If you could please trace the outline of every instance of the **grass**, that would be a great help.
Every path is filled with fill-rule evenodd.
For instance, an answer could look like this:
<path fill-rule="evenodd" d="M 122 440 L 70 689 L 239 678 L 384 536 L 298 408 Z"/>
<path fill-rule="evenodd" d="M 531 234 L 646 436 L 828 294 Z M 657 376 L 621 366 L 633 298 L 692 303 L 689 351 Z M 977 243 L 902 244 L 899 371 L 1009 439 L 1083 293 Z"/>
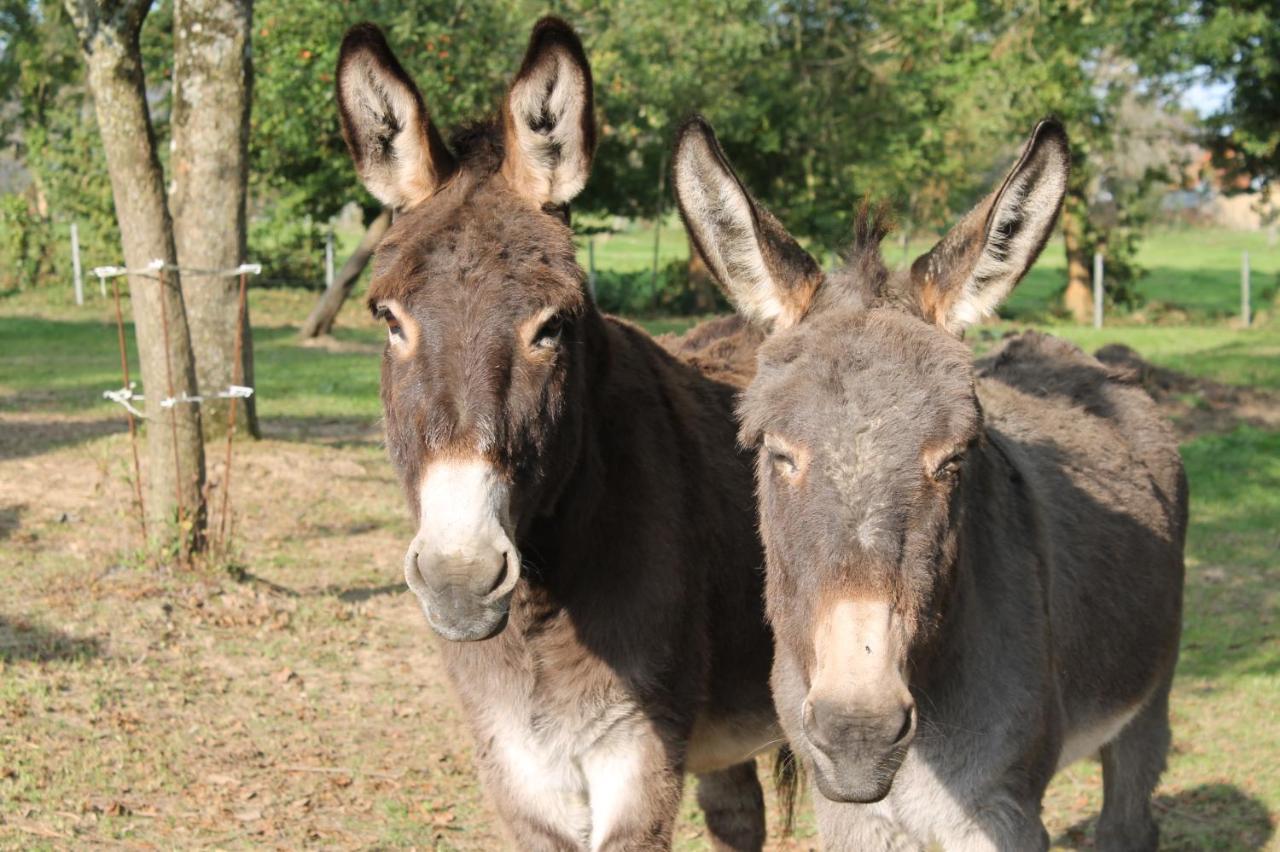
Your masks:
<path fill-rule="evenodd" d="M 158 574 L 129 560 L 132 525 L 119 491 L 127 444 L 118 431 L 61 434 L 63 421 L 120 422 L 100 391 L 120 384 L 110 305 L 96 298 L 80 309 L 45 293 L 0 297 L 0 431 L 0 489 L 0 846 L 256 844 L 489 848 L 496 842 L 489 812 L 475 786 L 470 747 L 455 708 L 442 692 L 439 664 L 398 578 L 399 552 L 408 533 L 399 491 L 376 439 L 379 331 L 356 310 L 345 314 L 334 345 L 300 346 L 293 328 L 313 296 L 296 291 L 253 292 L 259 411 L 275 439 L 241 447 L 237 456 L 241 529 L 236 559 L 255 582 Z M 1166 849 L 1273 849 L 1280 789 L 1280 431 L 1226 420 L 1224 428 L 1190 433 L 1182 447 L 1192 493 L 1182 659 L 1173 699 L 1175 747 L 1157 801 Z M 1280 326 L 1273 322 L 1245 332 L 1222 322 L 1176 326 L 1048 327 L 1087 349 L 1123 341 L 1160 366 L 1220 383 L 1280 394 Z M 1204 312 L 1232 312 L 1233 253 L 1247 244 L 1261 275 L 1276 274 L 1275 255 L 1247 240 L 1210 233 L 1192 240 L 1178 234 L 1148 242 L 1150 252 L 1166 251 L 1165 269 L 1185 268 L 1192 245 L 1208 246 L 1198 291 Z M 1085 848 L 1102 799 L 1099 766 L 1085 761 L 1059 774 L 1046 800 L 1045 815 L 1056 848 Z M 646 232 L 638 229 L 596 256 L 642 263 Z M 707 848 L 691 798 L 686 801 L 677 848 Z M 1003 322 L 973 336 L 980 348 L 1021 323 Z M 652 332 L 680 331 L 691 319 L 645 320 Z M 796 843 L 775 848 L 807 848 L 814 828 L 806 810 Z M 1152 274 L 1152 299 L 1184 285 Z M 1029 306 L 1050 291 L 1031 278 Z M 674 253 L 686 250 L 678 232 L 662 242 Z"/>
<path fill-rule="evenodd" d="M 1240 306 L 1240 272 L 1242 252 L 1249 251 L 1254 311 L 1266 306 L 1280 286 L 1280 244 L 1270 245 L 1265 233 L 1207 229 L 1188 230 L 1178 229 L 1155 231 L 1141 242 L 1137 261 L 1146 272 L 1137 289 L 1150 306 L 1178 310 L 1194 321 L 1203 322 L 1239 316 Z M 1027 320 L 1044 320 L 1054 316 L 1066 262 L 1059 242 L 1051 244 L 1001 310 L 1002 317 Z M 597 268 L 631 272 L 651 269 L 653 229 L 650 223 L 631 223 L 616 233 L 595 236 Z M 665 219 L 660 237 L 660 264 L 688 258 L 688 244 L 677 218 Z M 930 248 L 932 241 L 916 238 L 902 251 L 901 243 L 891 237 L 883 248 L 888 265 L 898 268 Z M 587 264 L 586 239 L 579 239 L 579 262 Z M 1124 321 L 1123 315 L 1113 314 L 1111 321 Z"/>

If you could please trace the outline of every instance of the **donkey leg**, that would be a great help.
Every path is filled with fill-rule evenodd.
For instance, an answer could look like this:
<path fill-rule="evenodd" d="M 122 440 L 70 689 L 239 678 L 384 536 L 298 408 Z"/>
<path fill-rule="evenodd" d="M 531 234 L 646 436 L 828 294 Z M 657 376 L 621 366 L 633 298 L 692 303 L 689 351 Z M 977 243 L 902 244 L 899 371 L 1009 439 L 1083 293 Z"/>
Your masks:
<path fill-rule="evenodd" d="M 1100 850 L 1131 850 L 1137 852 L 1158 849 L 1158 827 L 1152 814 L 1151 797 L 1165 768 L 1171 737 L 1168 715 L 1168 701 L 1171 682 L 1166 682 L 1116 738 L 1101 748 L 1104 785 L 1104 804 L 1097 828 L 1097 843 Z"/>
<path fill-rule="evenodd" d="M 638 852 L 642 850 L 669 850 L 679 809 L 683 785 L 683 748 L 676 745 L 684 739 L 635 725 L 616 731 L 610 741 L 583 756 L 582 767 L 587 783 L 591 814 L 589 848 L 595 852 Z"/>
<path fill-rule="evenodd" d="M 719 771 L 698 775 L 697 801 L 704 813 L 712 847 L 717 852 L 751 852 L 762 849 L 765 838 L 765 803 L 755 763 L 753 759 Z"/>

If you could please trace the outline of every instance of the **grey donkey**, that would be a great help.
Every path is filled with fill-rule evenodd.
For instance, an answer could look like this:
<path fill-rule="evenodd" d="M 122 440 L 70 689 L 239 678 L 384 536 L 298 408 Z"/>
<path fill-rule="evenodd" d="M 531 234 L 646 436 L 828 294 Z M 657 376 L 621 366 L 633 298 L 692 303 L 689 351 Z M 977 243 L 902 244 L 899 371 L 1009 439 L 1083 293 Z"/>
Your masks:
<path fill-rule="evenodd" d="M 814 786 L 819 831 L 827 849 L 1045 849 L 1049 841 L 1040 817 L 1042 794 L 1057 769 L 1100 750 L 1106 797 L 1096 833 L 1102 849 L 1155 849 L 1158 833 L 1149 802 L 1169 747 L 1168 699 L 1180 638 L 1187 486 L 1174 435 L 1140 386 L 1069 344 L 1035 332 L 1018 336 L 975 366 L 963 329 L 995 309 L 1030 268 L 1053 230 L 1069 175 L 1068 137 L 1060 123 L 1042 121 L 1003 182 L 910 269 L 890 274 L 879 253 L 884 227 L 864 211 L 843 268 L 827 274 L 743 188 L 706 123 L 694 118 L 681 132 L 672 164 L 682 214 L 697 249 L 745 318 L 768 333 L 740 407 L 740 441 L 758 450 L 756 476 L 767 569 L 767 608 L 776 642 L 771 684 L 783 727 Z"/>

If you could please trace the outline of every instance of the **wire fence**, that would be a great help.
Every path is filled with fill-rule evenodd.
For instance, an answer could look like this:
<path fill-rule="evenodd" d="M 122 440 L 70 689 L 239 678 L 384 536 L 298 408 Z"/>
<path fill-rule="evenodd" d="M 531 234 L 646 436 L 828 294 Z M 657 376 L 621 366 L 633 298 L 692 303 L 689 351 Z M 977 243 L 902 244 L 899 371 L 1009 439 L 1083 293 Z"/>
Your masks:
<path fill-rule="evenodd" d="M 239 277 L 239 287 L 232 381 L 226 389 L 204 394 L 175 393 L 168 311 L 162 292 L 159 302 L 164 346 L 167 395 L 158 403 L 162 409 L 169 411 L 169 424 L 174 452 L 176 503 L 179 530 L 185 530 L 187 510 L 183 500 L 181 455 L 179 450 L 176 406 L 184 404 L 199 404 L 208 398 L 229 399 L 225 452 L 225 468 L 217 544 L 227 553 L 230 531 L 228 526 L 235 427 L 238 401 L 252 396 L 255 389 L 243 384 L 243 341 L 246 318 L 248 276 L 261 274 L 262 265 L 249 263 L 226 269 L 203 269 L 182 267 L 157 259 L 143 267 L 107 266 L 94 268 L 91 273 L 99 279 L 100 289 L 105 295 L 107 279 L 112 282 L 122 381 L 121 388 L 103 390 L 103 397 L 124 407 L 128 422 L 134 474 L 134 497 L 144 548 L 149 541 L 138 447 L 138 421 L 150 418 L 134 406 L 134 402 L 145 400 L 145 395 L 135 392 L 136 383 L 131 381 L 119 283 L 121 278 L 127 276 L 156 280 L 162 289 L 171 278 L 165 272 L 175 272 L 193 277 Z M 187 558 L 185 534 L 182 557 Z"/>

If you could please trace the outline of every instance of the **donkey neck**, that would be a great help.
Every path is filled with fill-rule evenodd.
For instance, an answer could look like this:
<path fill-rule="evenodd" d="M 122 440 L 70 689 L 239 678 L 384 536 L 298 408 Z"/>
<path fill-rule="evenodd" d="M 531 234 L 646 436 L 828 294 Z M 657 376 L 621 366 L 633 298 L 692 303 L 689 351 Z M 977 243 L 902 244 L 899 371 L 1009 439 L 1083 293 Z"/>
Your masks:
<path fill-rule="evenodd" d="M 1047 560 L 1042 551 L 1034 498 L 1025 483 L 1023 472 L 998 431 L 985 427 L 983 437 L 970 452 L 954 511 L 955 547 L 939 570 L 951 580 L 942 603 L 942 619 L 919 665 L 924 671 L 939 675 L 963 668 L 959 659 L 981 645 L 974 636 L 993 634 L 992 626 L 1006 618 L 1009 610 L 1032 606 L 1039 610 L 1047 604 Z"/>
<path fill-rule="evenodd" d="M 705 485 L 721 479 L 714 472 L 728 462 L 737 464 L 731 390 L 714 383 L 672 356 L 645 332 L 624 321 L 599 315 L 588 340 L 587 385 L 581 399 L 581 434 L 561 467 L 566 472 L 555 497 L 529 529 L 529 549 L 534 554 L 533 579 L 553 588 L 576 584 L 582 572 L 619 572 L 637 569 L 639 556 L 658 547 L 671 554 L 700 517 L 711 518 L 725 512 L 722 493 Z M 706 539 L 721 534 L 711 523 L 697 534 Z M 749 469 L 744 467 L 743 498 L 750 499 Z M 678 516 L 673 505 L 693 514 Z"/>

